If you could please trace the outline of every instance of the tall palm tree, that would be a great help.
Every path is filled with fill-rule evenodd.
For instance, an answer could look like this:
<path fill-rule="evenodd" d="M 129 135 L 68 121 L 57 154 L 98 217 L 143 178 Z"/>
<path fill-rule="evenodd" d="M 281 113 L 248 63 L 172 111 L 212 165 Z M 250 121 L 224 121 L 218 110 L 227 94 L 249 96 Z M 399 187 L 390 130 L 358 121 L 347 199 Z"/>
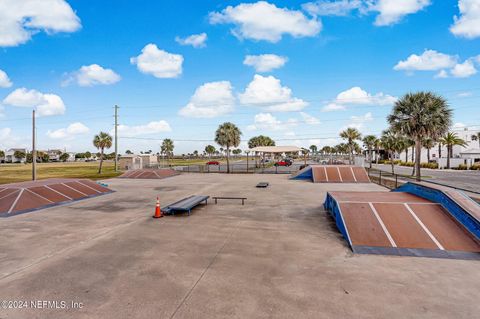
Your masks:
<path fill-rule="evenodd" d="M 379 138 L 377 138 L 374 143 L 375 151 L 375 161 L 378 166 L 379 157 L 379 155 L 381 144 L 381 139 Z"/>
<path fill-rule="evenodd" d="M 161 153 L 165 155 L 167 158 L 167 163 L 168 165 L 171 155 L 173 155 L 174 145 L 173 141 L 171 139 L 167 138 L 162 141 L 161 149 Z"/>
<path fill-rule="evenodd" d="M 105 148 L 109 149 L 112 145 L 112 136 L 105 132 L 100 132 L 99 134 L 95 135 L 93 140 L 93 144 L 96 148 L 100 150 L 100 162 L 99 167 L 98 174 L 101 174 L 104 156 L 104 150 Z"/>
<path fill-rule="evenodd" d="M 353 162 L 353 153 L 355 149 L 355 141 L 361 139 L 361 134 L 356 128 L 352 128 L 350 127 L 345 130 L 341 132 L 340 133 L 340 137 L 346 140 L 346 144 L 348 148 L 349 154 L 349 163 L 352 164 Z"/>
<path fill-rule="evenodd" d="M 441 138 L 441 143 L 447 147 L 447 169 L 450 169 L 450 158 L 453 157 L 453 146 L 457 145 L 461 146 L 465 146 L 467 145 L 465 141 L 457 136 L 457 134 L 452 132 L 448 132 L 445 136 Z"/>
<path fill-rule="evenodd" d="M 313 154 L 317 153 L 318 149 L 316 145 L 311 145 L 309 148 L 312 153 Z"/>
<path fill-rule="evenodd" d="M 209 158 L 211 158 L 211 155 L 215 153 L 216 151 L 215 147 L 212 145 L 207 145 L 205 148 L 205 153 L 208 154 Z"/>
<path fill-rule="evenodd" d="M 451 125 L 452 111 L 449 107 L 447 101 L 442 97 L 431 92 L 419 92 L 407 94 L 395 102 L 392 112 L 387 118 L 393 130 L 415 141 L 415 172 L 417 181 L 421 180 L 420 164 L 421 156 L 422 140 L 429 137 L 433 139 L 436 139 L 445 134 Z"/>
<path fill-rule="evenodd" d="M 367 149 L 369 161 L 369 167 L 372 168 L 372 164 L 373 156 L 372 151 L 374 146 L 377 139 L 375 135 L 366 135 L 362 140 L 365 148 Z"/>
<path fill-rule="evenodd" d="M 303 148 L 302 148 L 301 152 L 304 158 L 304 164 L 306 167 L 308 154 L 309 153 L 309 149 Z"/>
<path fill-rule="evenodd" d="M 422 141 L 422 146 L 427 149 L 427 162 L 430 162 L 430 151 L 435 145 L 435 140 L 429 137 Z"/>
<path fill-rule="evenodd" d="M 401 136 L 400 136 L 390 129 L 391 130 L 386 130 L 382 132 L 382 135 L 380 139 L 381 143 L 381 144 L 384 149 L 389 155 L 391 166 L 392 174 L 394 174 L 395 173 L 394 168 L 395 153 L 400 151 L 403 150 L 404 146 L 404 142 L 402 140 Z"/>
<path fill-rule="evenodd" d="M 240 143 L 240 138 L 242 133 L 238 127 L 234 124 L 230 122 L 226 122 L 221 124 L 216 131 L 215 136 L 215 142 L 222 146 L 226 147 L 227 161 L 227 173 L 230 173 L 229 159 L 230 147 L 238 147 Z"/>

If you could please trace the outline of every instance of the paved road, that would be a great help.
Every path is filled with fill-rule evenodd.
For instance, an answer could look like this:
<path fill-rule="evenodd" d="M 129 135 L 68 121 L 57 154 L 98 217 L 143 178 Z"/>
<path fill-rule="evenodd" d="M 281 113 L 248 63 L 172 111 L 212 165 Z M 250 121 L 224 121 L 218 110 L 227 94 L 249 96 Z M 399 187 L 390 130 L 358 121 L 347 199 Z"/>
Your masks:
<path fill-rule="evenodd" d="M 465 189 L 471 191 L 480 193 L 480 171 L 466 170 L 443 170 L 422 169 L 421 172 L 423 176 L 427 176 L 423 179 L 425 180 L 435 182 L 454 187 Z M 395 172 L 399 174 L 411 174 L 413 168 L 408 167 L 395 166 Z M 381 169 L 383 171 L 391 172 L 391 165 L 386 165 L 381 164 L 372 166 L 375 168 Z"/>

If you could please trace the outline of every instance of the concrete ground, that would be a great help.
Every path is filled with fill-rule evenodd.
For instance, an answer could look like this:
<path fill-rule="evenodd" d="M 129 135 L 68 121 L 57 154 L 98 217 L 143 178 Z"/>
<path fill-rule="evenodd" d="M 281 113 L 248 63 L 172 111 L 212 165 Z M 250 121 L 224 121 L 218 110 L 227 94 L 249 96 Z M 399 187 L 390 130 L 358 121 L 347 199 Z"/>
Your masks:
<path fill-rule="evenodd" d="M 480 261 L 435 259 L 393 256 L 353 255 L 322 206 L 326 190 L 383 190 L 376 184 L 315 184 L 305 181 L 291 181 L 284 175 L 184 174 L 163 180 L 136 180 L 114 179 L 107 182 L 116 193 L 31 213 L 0 219 L 0 300 L 27 301 L 30 308 L 4 310 L 5 302 L 0 309 L 0 318 L 295 318 L 473 318 L 479 315 Z M 191 194 L 248 196 L 245 207 L 238 201 L 222 201 L 195 209 L 191 216 L 181 215 L 156 219 L 151 218 L 157 193 L 163 205 Z M 57 301 L 60 308 L 64 305 L 70 309 L 41 309 L 31 309 L 31 301 Z M 254 184 L 266 180 L 272 185 L 266 189 L 255 189 Z"/>

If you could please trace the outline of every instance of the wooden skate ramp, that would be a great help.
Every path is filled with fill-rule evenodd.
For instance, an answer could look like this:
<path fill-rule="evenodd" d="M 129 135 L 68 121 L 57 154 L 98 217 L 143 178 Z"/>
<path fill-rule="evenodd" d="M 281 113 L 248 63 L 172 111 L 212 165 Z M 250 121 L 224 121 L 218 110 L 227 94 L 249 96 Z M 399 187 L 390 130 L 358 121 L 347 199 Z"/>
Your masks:
<path fill-rule="evenodd" d="M 454 218 L 442 205 L 409 193 L 401 192 L 329 192 L 324 206 L 334 216 L 337 226 L 355 253 L 362 253 L 430 257 L 466 259 L 480 259 L 480 243 L 471 232 Z"/>
<path fill-rule="evenodd" d="M 140 179 L 161 179 L 173 176 L 179 175 L 180 174 L 176 171 L 171 169 L 139 169 L 135 170 L 130 170 L 119 176 L 119 178 Z"/>
<path fill-rule="evenodd" d="M 369 183 L 370 180 L 366 171 L 365 168 L 357 166 L 333 166 L 326 165 L 322 166 L 312 166 L 312 179 L 314 183 Z"/>
<path fill-rule="evenodd" d="M 0 217 L 7 217 L 27 212 L 33 211 L 74 201 L 111 193 L 111 190 L 92 181 L 87 179 L 49 179 L 45 180 L 0 185 Z"/>

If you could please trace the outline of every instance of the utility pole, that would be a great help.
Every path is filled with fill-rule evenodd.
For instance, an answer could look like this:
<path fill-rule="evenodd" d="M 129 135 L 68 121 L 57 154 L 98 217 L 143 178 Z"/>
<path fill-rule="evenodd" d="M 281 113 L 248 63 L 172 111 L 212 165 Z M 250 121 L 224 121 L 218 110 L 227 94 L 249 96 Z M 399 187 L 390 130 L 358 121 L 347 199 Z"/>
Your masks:
<path fill-rule="evenodd" d="M 36 133 L 35 114 L 35 110 L 33 110 L 32 113 L 32 180 L 35 181 L 36 179 Z"/>
<path fill-rule="evenodd" d="M 115 138 L 115 157 L 114 162 L 115 168 L 115 172 L 117 172 L 118 168 L 118 162 L 117 164 L 118 158 L 118 136 L 117 132 L 118 124 L 118 108 L 119 108 L 116 104 L 114 108 L 115 110 L 115 122 L 114 126 Z"/>

